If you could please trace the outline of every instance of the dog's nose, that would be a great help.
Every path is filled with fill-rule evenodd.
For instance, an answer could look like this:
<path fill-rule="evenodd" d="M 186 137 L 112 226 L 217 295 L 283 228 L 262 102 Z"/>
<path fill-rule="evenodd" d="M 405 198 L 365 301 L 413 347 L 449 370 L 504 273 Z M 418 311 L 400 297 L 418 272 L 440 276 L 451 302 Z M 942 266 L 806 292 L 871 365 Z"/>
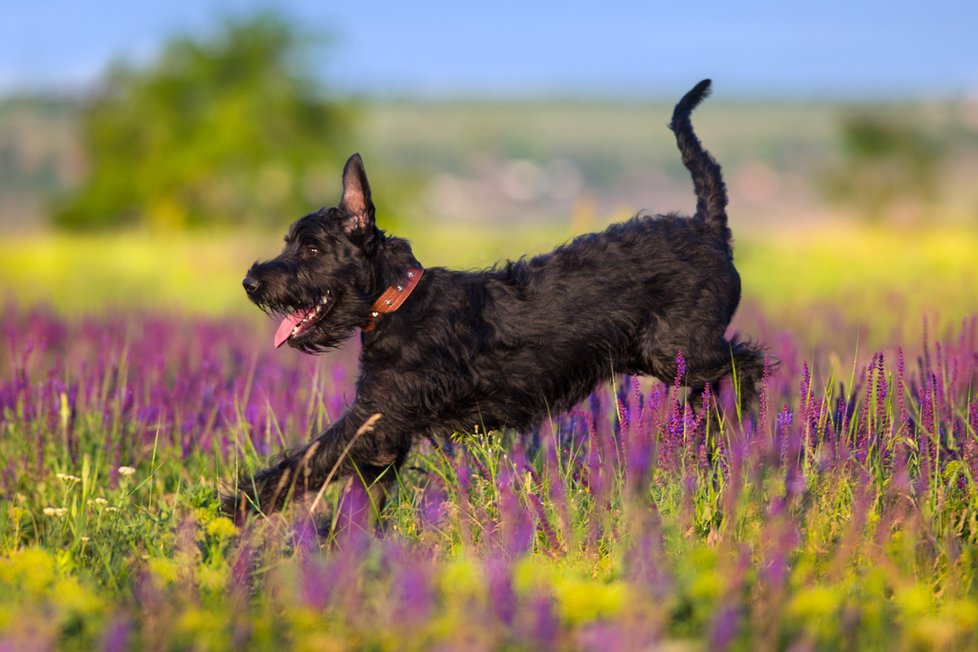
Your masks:
<path fill-rule="evenodd" d="M 260 281 L 249 273 L 243 280 L 242 284 L 246 292 L 250 295 L 257 291 L 261 284 Z"/>

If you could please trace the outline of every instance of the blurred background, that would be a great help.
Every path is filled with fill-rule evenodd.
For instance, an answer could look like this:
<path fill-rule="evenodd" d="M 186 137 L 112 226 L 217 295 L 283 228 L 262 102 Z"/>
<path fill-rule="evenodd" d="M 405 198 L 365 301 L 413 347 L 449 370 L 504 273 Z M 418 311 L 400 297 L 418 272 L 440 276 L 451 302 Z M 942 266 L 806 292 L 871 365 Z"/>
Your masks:
<path fill-rule="evenodd" d="M 881 305 L 898 323 L 930 310 L 953 323 L 978 302 L 978 182 L 978 50 L 972 40 L 978 5 L 965 1 L 857 6 L 837 0 L 800 6 L 771 2 L 723 3 L 429 3 L 284 1 L 280 2 L 53 2 L 6 5 L 0 14 L 0 292 L 7 301 L 75 314 L 121 306 L 217 314 L 252 313 L 239 284 L 250 262 L 277 254 L 285 227 L 296 217 L 337 200 L 341 165 L 354 150 L 364 155 L 382 228 L 411 239 L 423 264 L 482 268 L 502 258 L 544 251 L 572 236 L 647 209 L 658 212 L 694 210 L 692 189 L 666 125 L 674 102 L 702 77 L 714 79 L 714 96 L 694 116 L 700 138 L 724 166 L 746 297 L 791 326 L 813 328 L 812 305 L 843 306 L 847 319 L 878 319 Z"/>

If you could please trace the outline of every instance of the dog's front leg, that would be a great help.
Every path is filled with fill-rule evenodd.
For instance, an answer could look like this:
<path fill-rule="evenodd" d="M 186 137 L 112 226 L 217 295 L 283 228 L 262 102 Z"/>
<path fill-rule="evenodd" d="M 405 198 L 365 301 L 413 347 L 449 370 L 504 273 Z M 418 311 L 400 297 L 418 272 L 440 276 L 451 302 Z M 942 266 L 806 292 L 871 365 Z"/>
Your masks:
<path fill-rule="evenodd" d="M 406 453 L 400 440 L 385 433 L 382 414 L 362 410 L 352 405 L 350 410 L 345 413 L 309 444 L 292 449 L 283 454 L 277 463 L 249 477 L 239 479 L 235 492 L 223 499 L 222 506 L 224 512 L 240 520 L 249 510 L 267 513 L 279 510 L 288 502 L 299 498 L 309 491 L 318 491 L 326 483 L 358 471 L 369 485 L 380 479 L 383 484 L 389 484 L 394 475 L 392 467 L 400 463 Z"/>

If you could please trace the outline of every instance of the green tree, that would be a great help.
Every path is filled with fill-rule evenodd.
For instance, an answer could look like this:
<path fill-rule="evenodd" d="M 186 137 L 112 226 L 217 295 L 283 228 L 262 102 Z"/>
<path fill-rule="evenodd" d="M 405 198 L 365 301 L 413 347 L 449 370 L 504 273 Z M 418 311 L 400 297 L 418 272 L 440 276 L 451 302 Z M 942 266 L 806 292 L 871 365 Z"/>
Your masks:
<path fill-rule="evenodd" d="M 831 200 L 852 205 L 866 221 L 878 221 L 895 205 L 901 202 L 915 202 L 919 205 L 929 205 L 935 200 L 938 192 L 940 166 L 945 154 L 945 147 L 930 134 L 897 117 L 872 114 L 853 114 L 843 118 L 840 124 L 842 161 L 823 176 L 821 186 L 826 197 Z"/>
<path fill-rule="evenodd" d="M 263 13 L 251 17 L 225 20 L 217 31 L 202 38 L 179 36 L 168 42 L 157 59 L 143 68 L 117 63 L 106 73 L 98 91 L 87 101 L 82 114 L 82 135 L 88 158 L 88 180 L 56 206 L 52 217 L 57 225 L 81 229 L 143 224 L 166 228 L 206 225 L 280 225 L 331 199 L 346 150 L 339 150 L 352 118 L 350 110 L 325 99 L 324 89 L 312 78 L 306 57 L 313 40 L 277 14 Z"/>

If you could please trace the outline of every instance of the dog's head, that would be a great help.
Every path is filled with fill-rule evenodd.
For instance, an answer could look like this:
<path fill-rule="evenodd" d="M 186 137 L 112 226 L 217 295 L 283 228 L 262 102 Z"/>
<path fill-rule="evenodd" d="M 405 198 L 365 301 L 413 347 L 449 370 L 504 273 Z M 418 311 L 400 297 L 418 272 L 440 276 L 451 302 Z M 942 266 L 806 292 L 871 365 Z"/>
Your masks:
<path fill-rule="evenodd" d="M 363 325 L 374 299 L 386 282 L 382 260 L 391 240 L 375 226 L 375 211 L 367 178 L 360 155 L 354 153 L 344 167 L 342 199 L 337 207 L 320 209 L 297 220 L 288 230 L 283 251 L 274 259 L 253 264 L 242 283 L 250 299 L 263 310 L 284 316 L 274 339 L 276 348 L 284 343 L 306 352 L 320 352 L 337 346 L 350 337 L 355 328 Z"/>

